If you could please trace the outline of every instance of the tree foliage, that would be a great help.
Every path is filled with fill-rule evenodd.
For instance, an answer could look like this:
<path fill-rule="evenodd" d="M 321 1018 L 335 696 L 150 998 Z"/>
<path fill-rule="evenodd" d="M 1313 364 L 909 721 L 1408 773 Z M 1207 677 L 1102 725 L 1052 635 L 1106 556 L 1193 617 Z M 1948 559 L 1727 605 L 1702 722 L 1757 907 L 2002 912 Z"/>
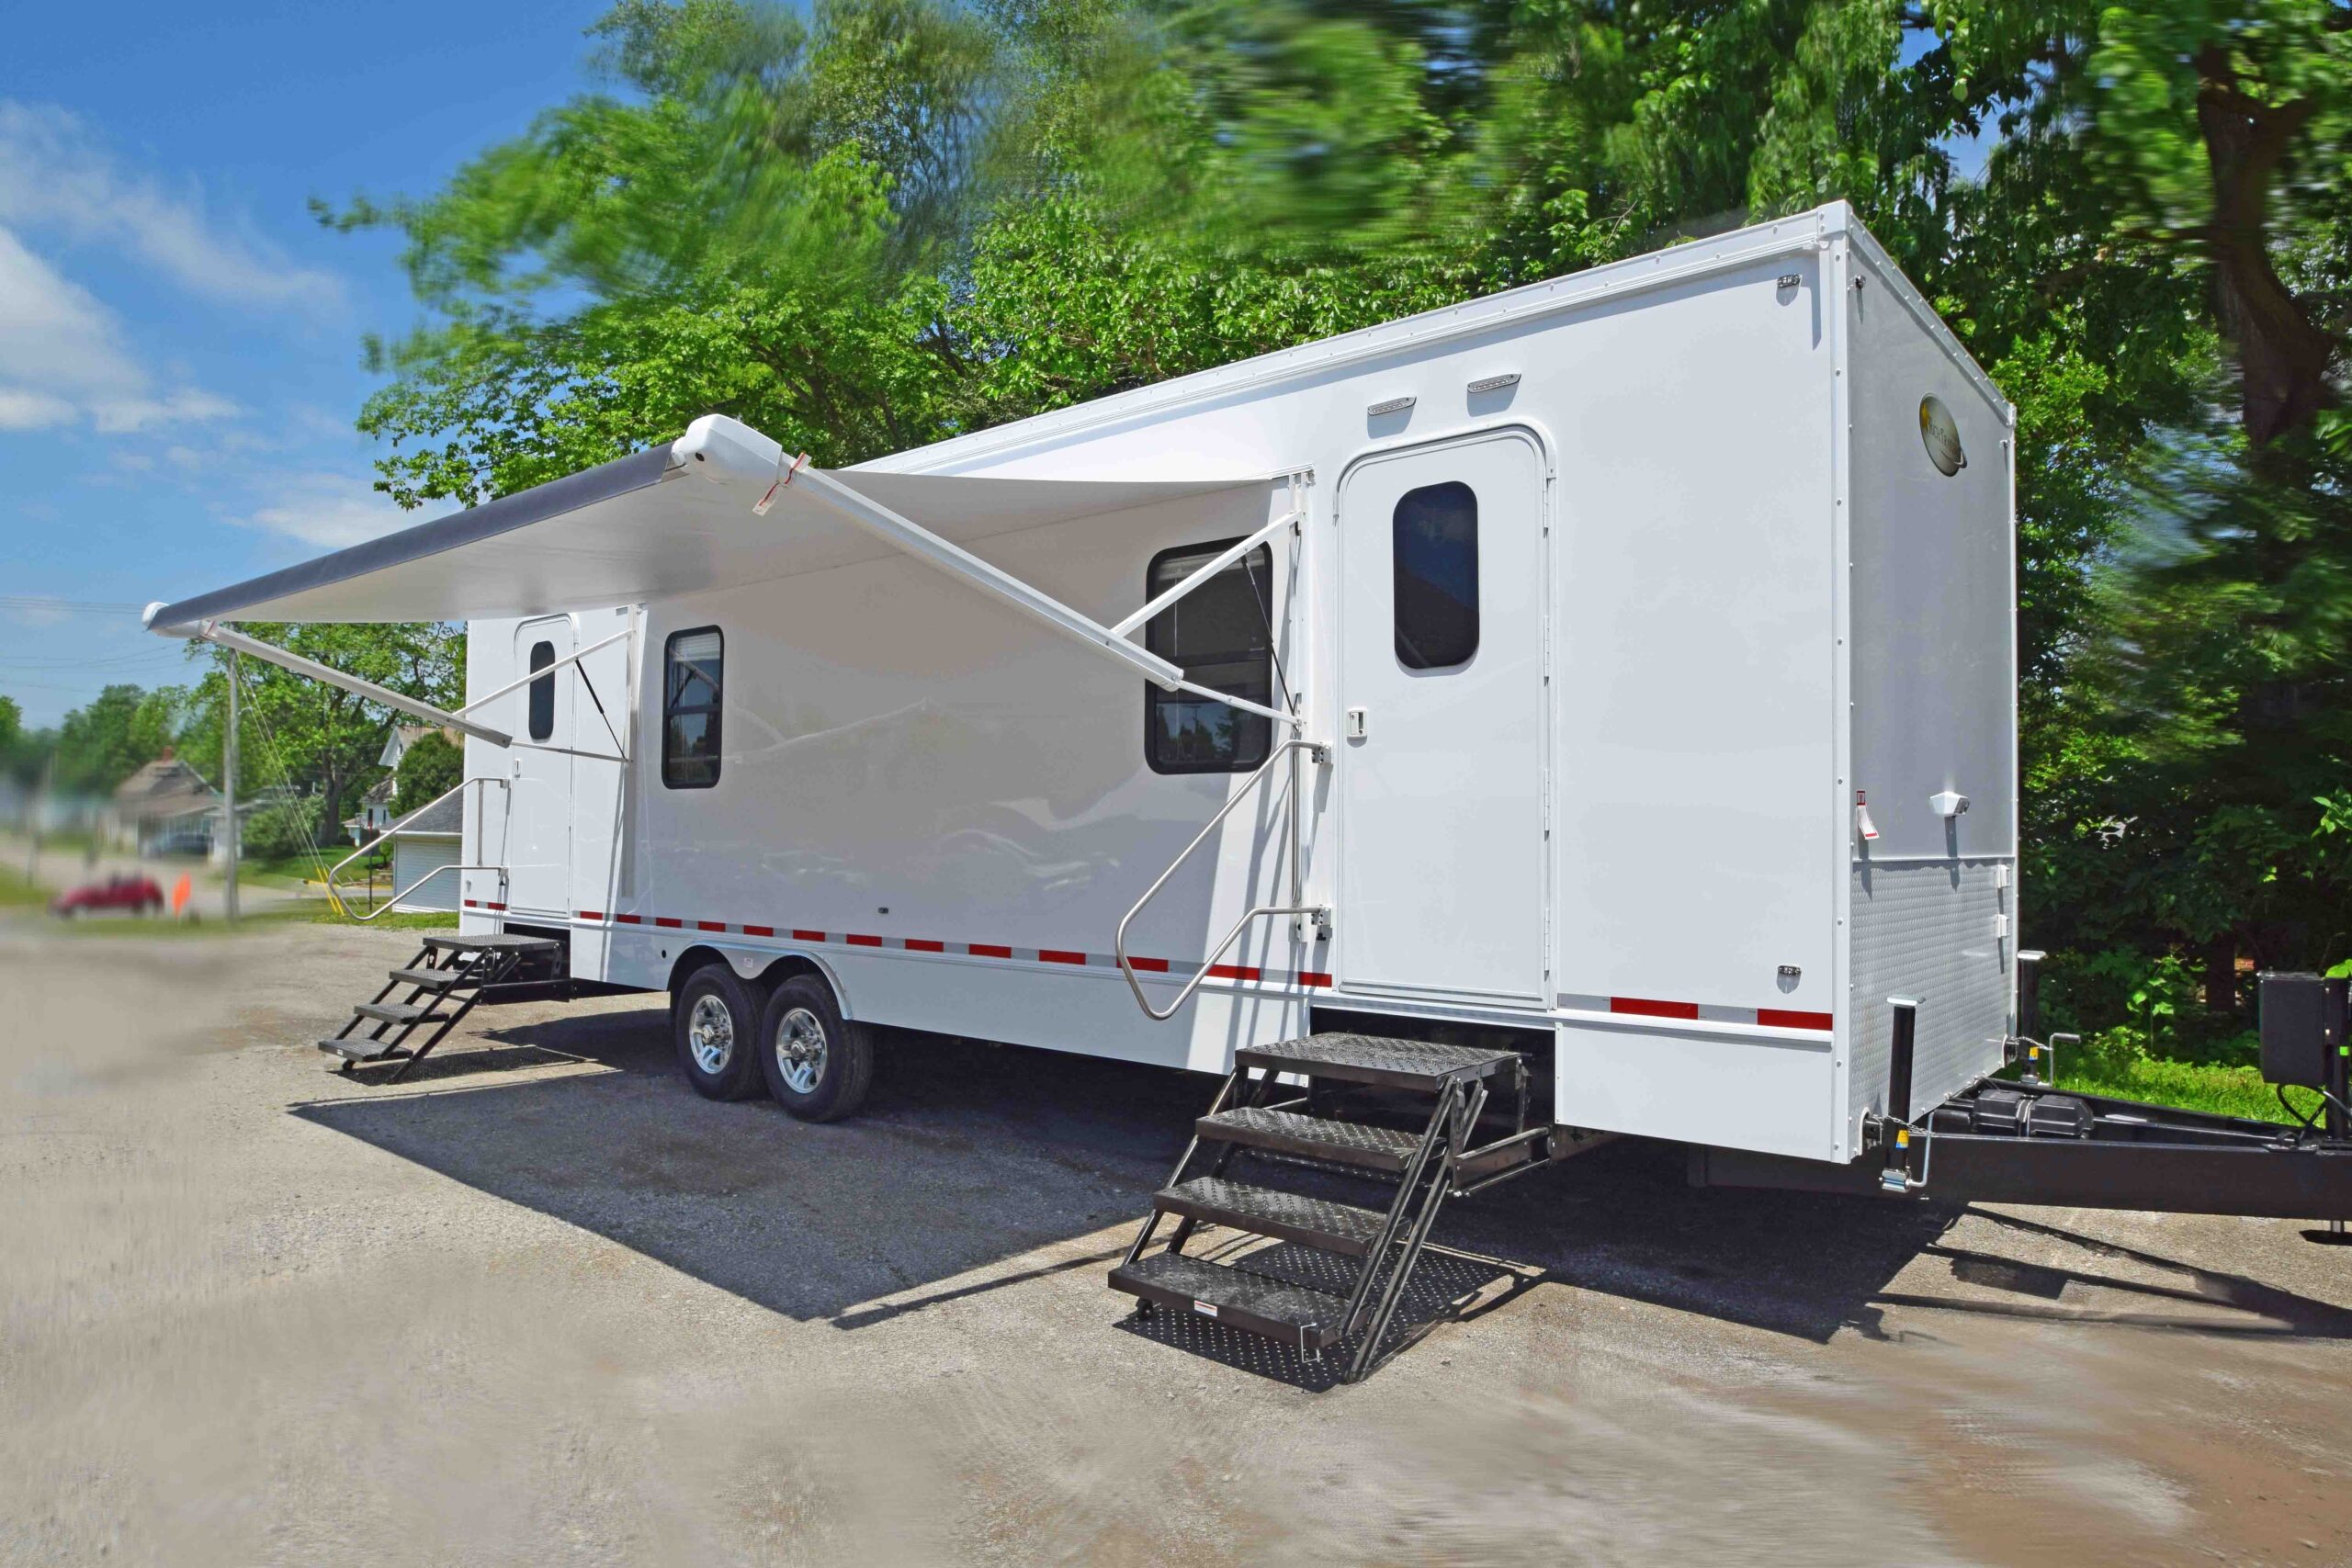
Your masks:
<path fill-rule="evenodd" d="M 361 424 L 392 442 L 382 484 L 401 500 L 487 498 L 671 437 L 700 412 L 729 412 L 831 464 L 864 458 L 1839 197 L 1851 201 L 2017 404 L 2026 820 L 2035 940 L 2075 953 L 2082 979 L 2198 963 L 2209 1007 L 2234 1007 L 2236 962 L 2325 963 L 2347 955 L 2352 722 L 2345 631 L 2352 611 L 2352 424 L 2336 409 L 2347 315 L 2347 14 L 2335 0 L 1375 0 L 820 1 L 806 19 L 721 0 L 627 0 L 593 30 L 610 88 L 560 106 L 420 199 L 346 205 L 330 222 L 396 229 L 427 325 L 370 351 L 389 378 Z"/>
<path fill-rule="evenodd" d="M 411 742 L 399 761 L 391 809 L 395 819 L 423 807 L 457 786 L 463 777 L 463 748 L 438 730 L 430 730 Z"/>

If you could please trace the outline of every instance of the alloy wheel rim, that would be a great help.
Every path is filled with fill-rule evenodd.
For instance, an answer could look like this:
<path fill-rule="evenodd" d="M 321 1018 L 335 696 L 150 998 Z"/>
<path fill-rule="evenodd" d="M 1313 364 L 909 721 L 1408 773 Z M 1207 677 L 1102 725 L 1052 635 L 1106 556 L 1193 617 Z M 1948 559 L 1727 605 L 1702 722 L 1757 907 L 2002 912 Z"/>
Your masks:
<path fill-rule="evenodd" d="M 786 1086 L 796 1094 L 805 1095 L 814 1092 L 824 1073 L 829 1052 L 822 1023 L 808 1009 L 796 1008 L 789 1010 L 779 1023 L 774 1047 L 777 1070 Z"/>
<path fill-rule="evenodd" d="M 733 1053 L 734 1031 L 732 1016 L 721 998 L 707 995 L 696 999 L 689 1015 L 688 1031 L 689 1047 L 696 1066 L 707 1075 L 716 1075 L 724 1070 Z"/>

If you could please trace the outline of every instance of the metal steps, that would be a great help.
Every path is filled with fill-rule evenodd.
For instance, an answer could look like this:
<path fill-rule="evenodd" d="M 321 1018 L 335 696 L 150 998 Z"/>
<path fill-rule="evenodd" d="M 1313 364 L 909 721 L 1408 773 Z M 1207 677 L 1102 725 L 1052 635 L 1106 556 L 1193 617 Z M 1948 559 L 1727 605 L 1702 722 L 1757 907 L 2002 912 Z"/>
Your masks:
<path fill-rule="evenodd" d="M 1284 1110 L 1244 1107 L 1201 1118 L 1195 1127 L 1200 1137 L 1395 1175 L 1404 1172 L 1421 1141 L 1421 1134 L 1387 1127 L 1307 1115 Z"/>
<path fill-rule="evenodd" d="M 1194 1313 L 1319 1359 L 1328 1349 L 1351 1344 L 1344 1381 L 1357 1381 L 1377 1364 L 1391 1320 L 1444 1200 L 1535 1168 L 1552 1130 L 1528 1127 L 1527 1064 L 1517 1053 L 1358 1034 L 1327 1033 L 1237 1052 L 1236 1063 L 1123 1261 L 1109 1273 L 1111 1288 L 1139 1298 L 1144 1307 Z M 1209 1260 L 1185 1254 L 1184 1247 L 1202 1225 L 1216 1225 L 1328 1256 L 1331 1276 L 1351 1280 L 1344 1296 L 1251 1270 L 1253 1252 Z M 1385 1117 L 1401 1095 L 1426 1097 L 1426 1122 L 1418 1132 L 1351 1117 L 1318 1102 L 1317 1082 L 1363 1086 L 1346 1096 L 1377 1101 Z M 1343 1168 L 1340 1179 L 1390 1184 L 1393 1195 L 1385 1208 L 1364 1206 L 1299 1188 L 1302 1160 Z M 1491 1092 L 1510 1095 L 1518 1113 L 1510 1133 L 1476 1144 Z M 1159 1250 L 1151 1250 L 1163 1221 L 1176 1224 Z M 1249 1162 L 1247 1179 L 1229 1172 L 1237 1160 Z"/>
<path fill-rule="evenodd" d="M 1205 1175 L 1170 1186 L 1156 1194 L 1155 1204 L 1163 1213 L 1287 1240 L 1350 1257 L 1367 1257 L 1385 1227 L 1386 1216 L 1378 1211 Z"/>
<path fill-rule="evenodd" d="M 354 1005 L 351 1017 L 334 1037 L 318 1042 L 318 1048 L 340 1061 L 335 1070 L 347 1074 L 356 1066 L 400 1063 L 387 1081 L 396 1081 L 432 1051 L 491 989 L 536 982 L 559 964 L 563 944 L 556 939 L 497 933 L 467 936 L 431 932 L 407 964 L 389 971 L 387 983 L 374 998 Z M 420 1043 L 416 1032 L 430 1028 Z M 394 1001 L 394 993 L 405 990 L 406 996 Z"/>
<path fill-rule="evenodd" d="M 1485 1078 L 1518 1069 L 1522 1061 L 1516 1053 L 1350 1033 L 1320 1033 L 1274 1045 L 1243 1048 L 1236 1053 L 1237 1066 L 1435 1094 L 1444 1083 Z"/>
<path fill-rule="evenodd" d="M 427 1017 L 430 1008 L 400 1003 L 367 1002 L 355 1005 L 353 1010 L 356 1016 L 395 1024 L 413 1023 Z"/>
<path fill-rule="evenodd" d="M 1157 1306 L 1194 1313 L 1256 1335 L 1295 1345 L 1302 1354 L 1314 1355 L 1336 1341 L 1349 1308 L 1345 1298 L 1179 1253 L 1162 1252 L 1112 1270 L 1112 1285 Z"/>

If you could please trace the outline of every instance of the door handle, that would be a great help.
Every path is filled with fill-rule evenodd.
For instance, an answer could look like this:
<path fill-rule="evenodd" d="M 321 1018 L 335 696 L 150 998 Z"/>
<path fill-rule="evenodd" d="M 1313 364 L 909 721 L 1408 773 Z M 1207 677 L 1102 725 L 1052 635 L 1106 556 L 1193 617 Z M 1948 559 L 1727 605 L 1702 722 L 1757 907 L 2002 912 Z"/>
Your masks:
<path fill-rule="evenodd" d="M 1350 741 L 1363 741 L 1368 739 L 1368 716 L 1366 708 L 1360 706 L 1345 709 L 1343 733 Z"/>

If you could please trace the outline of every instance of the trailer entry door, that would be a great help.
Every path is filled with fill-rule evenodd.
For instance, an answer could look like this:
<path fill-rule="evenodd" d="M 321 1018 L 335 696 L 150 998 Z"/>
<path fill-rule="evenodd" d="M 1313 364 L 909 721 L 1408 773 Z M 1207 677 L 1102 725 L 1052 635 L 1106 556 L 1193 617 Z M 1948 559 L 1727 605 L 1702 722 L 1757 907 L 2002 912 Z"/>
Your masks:
<path fill-rule="evenodd" d="M 508 835 L 508 907 L 518 911 L 569 913 L 573 758 L 559 748 L 577 749 L 573 715 L 578 675 L 567 667 L 533 682 L 515 694 L 513 758 L 512 813 Z M 515 631 L 515 675 L 548 667 L 570 656 L 577 646 L 570 616 L 559 616 L 523 623 Z"/>
<path fill-rule="evenodd" d="M 1340 540 L 1339 823 L 1341 849 L 1336 939 L 1340 986 L 1382 991 L 1536 999 L 1544 986 L 1544 761 L 1546 727 L 1544 674 L 1545 459 L 1530 434 L 1510 430 L 1363 459 L 1343 477 L 1338 508 Z"/>

